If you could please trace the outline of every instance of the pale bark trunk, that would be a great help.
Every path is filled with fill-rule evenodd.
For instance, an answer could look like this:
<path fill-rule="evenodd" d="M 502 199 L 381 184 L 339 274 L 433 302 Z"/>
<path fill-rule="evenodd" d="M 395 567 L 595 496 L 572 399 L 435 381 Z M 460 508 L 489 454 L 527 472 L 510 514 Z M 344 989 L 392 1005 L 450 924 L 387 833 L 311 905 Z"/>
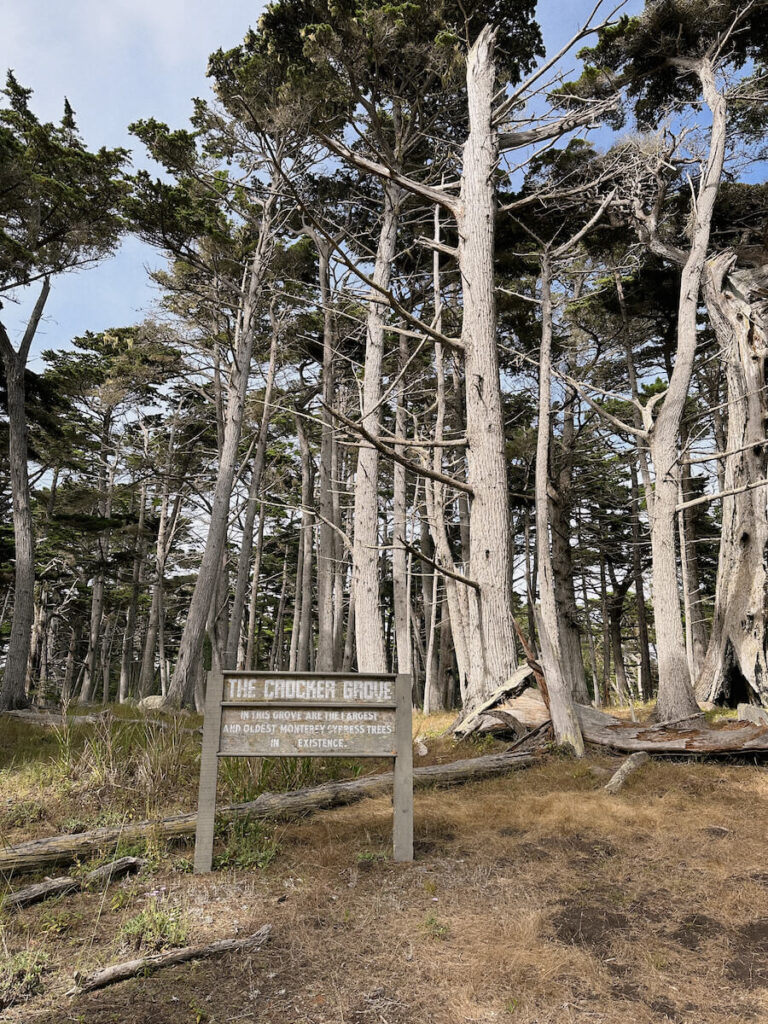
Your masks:
<path fill-rule="evenodd" d="M 276 613 L 272 648 L 270 652 L 269 667 L 272 671 L 281 670 L 283 666 L 282 654 L 283 650 L 283 639 L 284 617 L 287 598 L 288 574 L 288 554 L 286 550 L 284 557 L 281 591 Z"/>
<path fill-rule="evenodd" d="M 409 611 L 410 599 L 407 568 L 408 558 L 405 545 L 407 526 L 407 484 L 405 467 L 396 462 L 393 467 L 393 543 L 392 562 L 393 584 L 393 601 L 397 671 L 401 673 L 411 673 L 411 645 Z M 405 401 L 405 384 L 402 376 L 408 356 L 407 337 L 400 335 L 397 372 L 401 376 L 396 390 L 395 434 L 399 437 L 405 437 L 407 432 Z M 405 448 L 399 444 L 396 449 L 405 456 Z"/>
<path fill-rule="evenodd" d="M 29 490 L 26 410 L 25 405 L 25 368 L 29 350 L 46 303 L 49 291 L 49 282 L 46 278 L 18 352 L 13 349 L 4 326 L 0 323 L 0 351 L 5 365 L 9 424 L 9 469 L 12 497 L 15 555 L 14 576 L 14 605 L 8 649 L 0 694 L 0 710 L 10 710 L 22 707 L 26 704 L 25 686 L 30 647 L 30 635 L 34 617 L 35 545 Z"/>
<path fill-rule="evenodd" d="M 768 705 L 768 633 L 765 626 L 768 601 L 768 487 L 760 486 L 723 497 L 721 537 L 712 632 L 706 658 L 696 687 L 700 698 L 731 704 L 753 700 Z M 733 452 L 724 461 L 724 491 L 744 489 L 768 477 L 768 457 L 765 444 L 768 403 L 766 399 L 765 361 L 768 356 L 768 321 L 764 303 L 768 274 L 765 267 L 755 270 L 733 271 L 734 254 L 726 253 L 709 262 L 704 281 L 704 293 L 711 321 L 716 333 L 727 378 L 728 404 L 728 428 L 724 451 Z"/>
<path fill-rule="evenodd" d="M 254 651 L 261 564 L 263 555 L 265 522 L 264 505 L 262 500 L 259 515 L 259 524 L 252 573 L 247 629 L 245 639 L 245 651 L 238 654 L 238 666 L 250 672 L 254 667 L 254 654 L 257 661 L 259 652 L 257 643 Z"/>
<path fill-rule="evenodd" d="M 131 672 L 134 659 L 134 645 L 139 594 L 143 566 L 146 553 L 146 540 L 144 534 L 146 495 L 146 483 L 141 484 L 139 498 L 139 514 L 133 567 L 132 571 L 131 590 L 122 645 L 119 682 L 118 687 L 118 703 L 125 703 L 129 695 L 131 680 Z"/>
<path fill-rule="evenodd" d="M 649 432 L 649 445 L 655 472 L 654 495 L 651 517 L 651 543 L 653 567 L 653 598 L 659 671 L 659 687 L 656 713 L 661 722 L 681 719 L 698 711 L 686 658 L 677 577 L 675 543 L 675 514 L 678 490 L 678 441 L 680 425 L 689 388 L 698 339 L 697 316 L 699 294 L 709 241 L 712 218 L 723 168 L 726 134 L 726 100 L 717 90 L 712 63 L 704 57 L 697 68 L 705 100 L 712 114 L 709 157 L 697 192 L 689 253 L 682 269 L 677 324 L 677 346 L 675 362 L 668 389 L 656 419 Z"/>
<path fill-rule="evenodd" d="M 334 463 L 337 459 L 333 420 L 330 412 L 335 400 L 335 326 L 331 297 L 329 255 L 329 244 L 318 236 L 314 239 L 318 250 L 319 268 L 320 300 L 323 312 L 323 340 L 321 432 L 318 505 L 321 519 L 318 529 L 317 560 L 317 623 L 318 633 L 316 662 L 318 671 L 331 672 L 338 669 L 338 647 L 336 643 L 334 585 L 337 581 L 336 564 L 336 532 L 333 527 L 338 524 L 337 513 L 338 504 L 334 500 Z"/>
<path fill-rule="evenodd" d="M 633 463 L 630 467 L 631 477 L 632 522 L 632 566 L 637 610 L 638 638 L 640 657 L 640 672 L 639 681 L 641 696 L 644 701 L 651 700 L 653 691 L 649 643 L 641 553 L 640 549 L 641 539 L 639 510 L 640 500 L 637 471 Z"/>
<path fill-rule="evenodd" d="M 551 286 L 551 272 L 548 255 L 544 253 L 541 265 L 541 309 L 542 323 L 539 368 L 539 397 L 535 481 L 536 532 L 538 556 L 538 586 L 541 605 L 540 635 L 542 665 L 548 691 L 551 717 L 556 740 L 559 744 L 570 746 L 579 757 L 584 754 L 584 745 L 574 707 L 571 687 L 561 671 L 563 660 L 559 618 L 555 593 L 549 533 L 549 500 L 548 495 L 551 406 L 552 305 Z"/>
<path fill-rule="evenodd" d="M 593 700 L 594 706 L 599 707 L 602 705 L 602 699 L 597 670 L 597 665 L 594 638 L 592 631 L 591 616 L 590 617 L 588 595 L 585 575 L 582 571 L 581 584 L 582 582 L 582 597 L 584 608 L 584 614 L 588 643 L 590 662 L 590 667 L 592 676 L 594 696 Z"/>
<path fill-rule="evenodd" d="M 237 662 L 237 653 L 243 626 L 243 616 L 253 550 L 253 533 L 266 457 L 269 422 L 272 414 L 271 401 L 277 366 L 278 326 L 273 317 L 269 360 L 258 439 L 251 467 L 251 475 L 236 575 L 236 579 L 228 630 L 224 663 L 225 669 L 235 669 Z"/>
<path fill-rule="evenodd" d="M 695 514 L 692 508 L 686 508 L 678 514 L 681 550 L 681 565 L 684 575 L 684 592 L 686 599 L 686 642 L 690 649 L 689 661 L 692 681 L 698 679 L 705 659 L 709 639 L 700 577 Z M 694 497 L 690 465 L 684 461 L 681 470 L 680 492 L 683 503 Z M 688 444 L 688 433 L 685 428 L 682 433 L 682 442 L 683 452 L 687 454 Z"/>
<path fill-rule="evenodd" d="M 357 665 L 360 672 L 382 672 L 387 671 L 379 587 L 379 536 L 378 527 L 379 453 L 372 445 L 360 442 L 354 493 L 353 588 L 355 608 Z M 379 434 L 382 367 L 384 352 L 385 303 L 377 292 L 373 292 L 369 300 L 361 415 L 361 424 L 373 437 Z M 398 187 L 387 181 L 384 186 L 383 215 L 372 281 L 382 288 L 388 288 L 396 248 L 400 195 Z"/>
<path fill-rule="evenodd" d="M 301 499 L 302 503 L 302 518 L 301 541 L 302 547 L 301 574 L 296 577 L 300 583 L 302 596 L 297 649 L 296 668 L 299 672 L 311 670 L 312 648 L 313 571 L 313 537 L 314 517 L 311 511 L 313 496 L 313 466 L 309 444 L 305 429 L 300 417 L 297 417 L 297 434 L 300 447 L 302 474 Z"/>
<path fill-rule="evenodd" d="M 515 651 L 510 570 L 511 543 L 504 432 L 496 331 L 496 312 L 494 278 L 495 180 L 498 138 L 492 122 L 492 103 L 495 92 L 494 32 L 486 25 L 470 51 L 467 62 L 468 136 L 464 147 L 458 227 L 458 253 L 463 299 L 462 341 L 464 345 L 467 441 L 467 481 L 472 490 L 469 530 L 468 576 L 479 585 L 468 594 L 470 658 L 465 701 L 470 708 L 503 683 L 514 671 Z"/>
<path fill-rule="evenodd" d="M 192 702 L 212 593 L 216 593 L 226 541 L 230 501 L 237 467 L 243 415 L 254 342 L 254 321 L 263 286 L 268 254 L 274 244 L 270 227 L 270 215 L 275 197 L 270 197 L 263 211 L 259 242 L 251 263 L 247 293 L 242 308 L 225 416 L 222 445 L 206 544 L 181 639 L 176 665 L 165 699 L 166 703 L 176 706 Z"/>

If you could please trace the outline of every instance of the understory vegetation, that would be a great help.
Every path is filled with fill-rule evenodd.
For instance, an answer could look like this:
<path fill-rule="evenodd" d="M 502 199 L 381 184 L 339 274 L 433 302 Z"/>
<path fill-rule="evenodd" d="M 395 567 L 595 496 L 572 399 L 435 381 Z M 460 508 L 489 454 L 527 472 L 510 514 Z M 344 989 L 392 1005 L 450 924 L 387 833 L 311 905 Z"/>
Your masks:
<path fill-rule="evenodd" d="M 233 934 L 248 934 L 269 921 L 274 937 L 259 954 L 176 968 L 72 1000 L 65 1012 L 83 1024 L 130 1020 L 173 1024 L 253 1022 L 335 1024 L 339 1021 L 457 1024 L 473 1021 L 557 1022 L 587 1014 L 610 1024 L 692 1021 L 713 1024 L 762 1019 L 768 1009 L 768 886 L 763 853 L 768 803 L 763 767 L 657 760 L 632 777 L 619 796 L 609 797 L 601 789 L 620 761 L 601 753 L 580 761 L 552 752 L 532 768 L 457 789 L 422 791 L 416 795 L 414 864 L 393 864 L 390 853 L 391 805 L 386 796 L 296 822 L 265 823 L 246 818 L 222 825 L 217 843 L 218 869 L 210 877 L 190 875 L 191 849 L 185 842 L 144 847 L 145 867 L 135 876 L 1 915 L 0 941 L 4 954 L 0 985 L 4 1021 L 58 1023 L 72 976 L 115 961 Z M 462 742 L 438 738 L 447 725 L 445 716 L 420 723 L 419 735 L 435 760 L 502 749 L 498 741 Z M 50 771 L 52 763 L 44 756 L 2 769 L 0 806 Z M 69 809 L 65 799 L 46 819 L 3 826 L 2 842 L 54 831 Z M 103 793 L 101 815 L 119 817 L 127 808 L 116 787 Z M 166 809 L 185 804 L 184 790 L 167 790 Z M 119 852 L 113 849 L 75 868 L 82 873 Z M 103 818 L 94 806 L 82 816 L 89 828 Z M 71 777 L 76 785 L 88 762 L 84 756 Z"/>

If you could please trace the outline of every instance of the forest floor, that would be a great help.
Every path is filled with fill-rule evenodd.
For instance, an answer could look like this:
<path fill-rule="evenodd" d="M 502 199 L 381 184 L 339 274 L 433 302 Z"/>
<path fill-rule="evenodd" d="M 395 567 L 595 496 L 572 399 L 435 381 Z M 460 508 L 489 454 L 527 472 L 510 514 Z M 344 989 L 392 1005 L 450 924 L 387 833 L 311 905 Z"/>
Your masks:
<path fill-rule="evenodd" d="M 82 892 L 0 917 L 0 996 L 6 1003 L 0 1019 L 18 1024 L 235 1024 L 563 1024 L 567 1022 L 718 1024 L 768 1020 L 768 769 L 755 765 L 655 760 L 634 774 L 618 796 L 607 796 L 601 787 L 623 759 L 594 751 L 578 762 L 551 751 L 535 767 L 449 790 L 418 791 L 415 796 L 416 860 L 396 865 L 390 859 L 391 801 L 384 796 L 289 823 L 238 822 L 222 827 L 217 848 L 217 870 L 209 876 L 191 875 L 191 845 L 149 845 L 143 872 L 98 892 Z M 191 807 L 195 804 L 194 750 L 198 748 L 197 719 L 151 730 L 151 744 L 139 744 L 132 724 L 72 729 L 69 738 L 6 720 L 0 727 L 0 843 Z M 73 975 L 169 945 L 195 944 L 254 932 L 266 922 L 272 925 L 271 941 L 259 952 L 188 964 L 69 999 Z M 221 783 L 221 799 L 246 799 L 261 788 L 283 788 L 360 770 L 350 762 L 234 763 Z M 498 740 L 458 743 L 435 736 L 451 722 L 445 717 L 415 722 L 430 752 L 418 764 L 503 750 Z M 12 878 L 11 889 L 35 879 Z"/>

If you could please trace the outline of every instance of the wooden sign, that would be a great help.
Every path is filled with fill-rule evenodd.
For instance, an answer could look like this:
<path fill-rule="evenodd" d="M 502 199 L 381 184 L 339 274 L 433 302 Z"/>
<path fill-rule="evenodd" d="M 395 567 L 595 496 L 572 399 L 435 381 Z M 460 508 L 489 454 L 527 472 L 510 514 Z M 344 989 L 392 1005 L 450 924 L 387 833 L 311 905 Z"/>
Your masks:
<path fill-rule="evenodd" d="M 208 675 L 202 749 L 194 869 L 196 873 L 211 871 L 213 843 L 218 757 L 276 757 L 390 757 L 394 759 L 394 860 L 407 862 L 413 859 L 411 680 L 409 675 L 213 672 Z"/>

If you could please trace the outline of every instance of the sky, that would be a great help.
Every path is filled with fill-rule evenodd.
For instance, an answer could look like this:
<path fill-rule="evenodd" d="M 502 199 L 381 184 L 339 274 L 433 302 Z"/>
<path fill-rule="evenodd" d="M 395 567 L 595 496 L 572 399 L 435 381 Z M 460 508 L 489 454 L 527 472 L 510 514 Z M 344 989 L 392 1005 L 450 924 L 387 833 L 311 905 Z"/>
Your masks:
<path fill-rule="evenodd" d="M 211 95 L 205 75 L 208 55 L 220 47 L 229 48 L 240 42 L 250 26 L 255 26 L 264 4 L 242 0 L 59 0 L 4 0 L 0 46 L 0 76 L 10 67 L 21 84 L 34 90 L 32 108 L 41 120 L 60 120 L 65 95 L 74 108 L 82 137 L 90 148 L 125 146 L 135 151 L 135 166 L 147 166 L 139 144 L 127 132 L 128 123 L 151 116 L 174 127 L 184 127 L 191 112 L 191 97 Z M 162 260 L 151 248 L 129 237 L 115 256 L 99 265 L 58 277 L 53 283 L 44 321 L 40 326 L 30 365 L 33 370 L 43 369 L 39 354 L 44 348 L 64 348 L 70 339 L 86 332 L 137 323 L 150 313 L 157 296 L 146 269 L 161 266 Z M 595 0 L 540 0 L 537 14 L 549 52 L 554 52 L 575 32 Z M 17 342 L 35 295 L 24 294 L 16 305 L 7 303 L 2 315 L 12 339 Z M 629 0 L 628 9 L 637 10 L 640 0 Z"/>

